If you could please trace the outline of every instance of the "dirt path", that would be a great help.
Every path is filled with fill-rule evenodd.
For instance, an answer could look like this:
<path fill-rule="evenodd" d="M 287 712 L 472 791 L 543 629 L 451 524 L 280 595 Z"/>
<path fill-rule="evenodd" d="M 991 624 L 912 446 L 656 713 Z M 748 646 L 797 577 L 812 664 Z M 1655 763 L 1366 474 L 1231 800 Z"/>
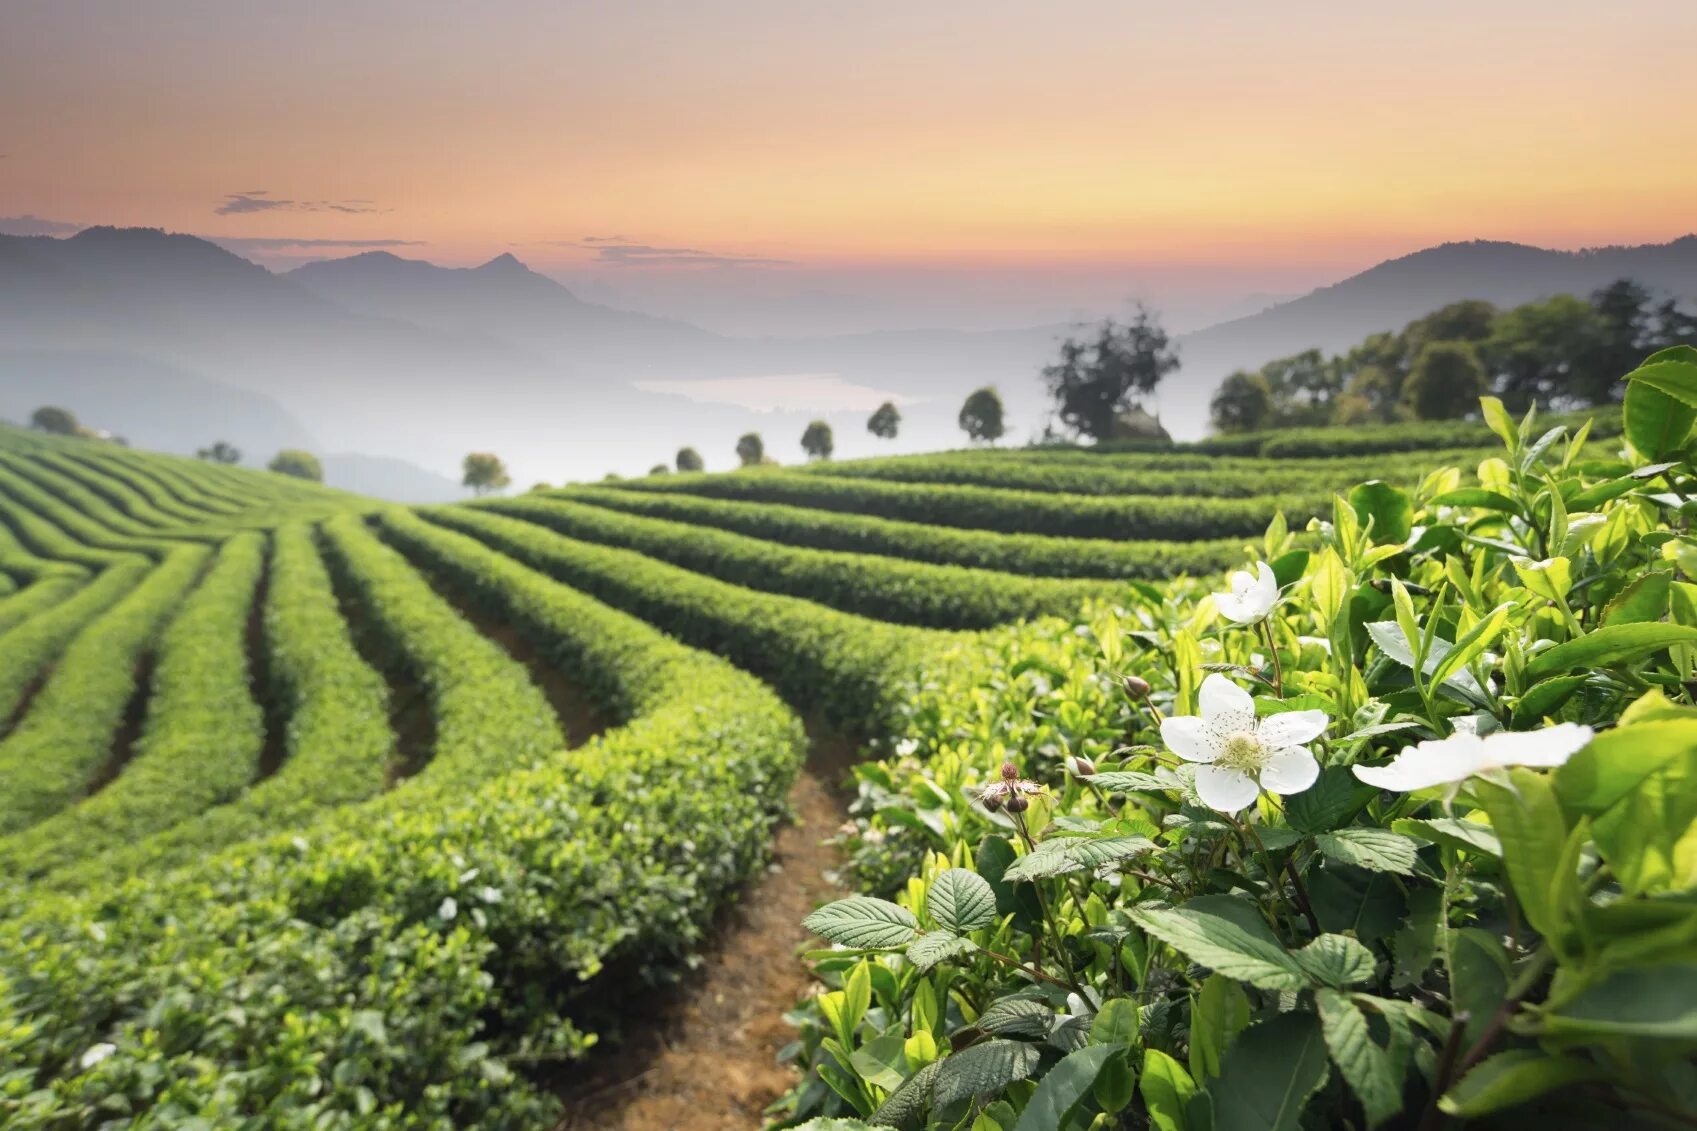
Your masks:
<path fill-rule="evenodd" d="M 854 748 L 845 742 L 818 742 L 789 796 L 797 819 L 778 830 L 772 864 L 725 917 L 698 970 L 660 1012 L 654 1023 L 635 1035 L 565 1097 L 568 1114 L 558 1131 L 751 1131 L 763 1125 L 762 1111 L 795 1082 L 791 1070 L 776 1063 L 776 1053 L 796 1035 L 781 1017 L 808 989 L 811 982 L 797 954 L 807 937 L 799 923 L 818 903 L 842 894 L 824 875 L 839 862 L 835 850 L 822 843 L 842 821 L 842 801 L 836 791 Z"/>

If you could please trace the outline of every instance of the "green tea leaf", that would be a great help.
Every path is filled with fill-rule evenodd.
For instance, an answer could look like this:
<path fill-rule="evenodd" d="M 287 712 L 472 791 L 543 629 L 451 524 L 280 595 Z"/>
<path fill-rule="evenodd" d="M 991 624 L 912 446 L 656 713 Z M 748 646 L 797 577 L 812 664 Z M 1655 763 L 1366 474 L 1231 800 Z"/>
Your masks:
<path fill-rule="evenodd" d="M 1361 783 L 1346 766 L 1325 767 L 1313 787 L 1285 798 L 1286 816 L 1292 827 L 1305 834 L 1326 832 L 1346 824 L 1369 802 L 1375 791 Z"/>
<path fill-rule="evenodd" d="M 918 933 L 918 923 L 912 913 L 896 904 L 880 899 L 857 895 L 833 902 L 813 912 L 802 922 L 805 928 L 835 943 L 857 949 L 893 948 L 907 945 Z"/>
<path fill-rule="evenodd" d="M 973 952 L 978 948 L 971 941 L 946 930 L 927 933 L 909 945 L 905 952 L 908 961 L 921 971 L 927 971 L 943 961 Z"/>
<path fill-rule="evenodd" d="M 1492 1016 L 1505 999 L 1510 979 L 1510 963 L 1499 940 L 1484 930 L 1477 928 L 1450 929 L 1447 933 L 1449 945 L 1446 957 L 1454 1012 L 1457 1017 L 1467 1015 L 1464 1036 L 1467 1043 L 1475 1042 L 1489 1024 Z"/>
<path fill-rule="evenodd" d="M 1463 1118 L 1474 1118 L 1524 1104 L 1551 1091 L 1574 1084 L 1609 1079 L 1608 1072 L 1596 1063 L 1571 1057 L 1553 1056 L 1534 1049 L 1514 1049 L 1497 1054 L 1480 1062 L 1454 1087 L 1441 1098 L 1439 1106 L 1447 1114 Z"/>
<path fill-rule="evenodd" d="M 1349 494 L 1349 499 L 1358 517 L 1364 525 L 1371 522 L 1371 537 L 1376 543 L 1401 545 L 1407 541 L 1412 528 L 1413 502 L 1407 493 L 1379 480 L 1374 480 L 1356 486 Z"/>
<path fill-rule="evenodd" d="M 1128 1045 L 1136 1041 L 1139 1031 L 1139 1011 L 1135 1002 L 1128 998 L 1113 998 L 1103 1004 L 1091 1026 L 1090 1037 L 1091 1044 L 1105 1044 Z"/>
<path fill-rule="evenodd" d="M 1401 1108 L 1403 1067 L 1396 1064 L 1390 1051 L 1373 1040 L 1366 1015 L 1347 995 L 1332 989 L 1321 988 L 1316 996 L 1325 1044 L 1346 1083 L 1362 1104 L 1370 1129 L 1396 1116 Z"/>
<path fill-rule="evenodd" d="M 932 918 L 942 926 L 954 932 L 963 933 L 991 926 L 997 920 L 995 895 L 989 883 L 976 873 L 965 869 L 953 868 L 942 872 L 932 880 L 927 892 L 925 906 Z"/>
<path fill-rule="evenodd" d="M 1065 1125 L 1070 1114 L 1090 1093 L 1100 1072 L 1110 1059 L 1123 1053 L 1123 1047 L 1115 1045 L 1093 1045 L 1071 1052 L 1043 1075 L 1021 1115 L 1014 1131 L 1052 1131 Z"/>
<path fill-rule="evenodd" d="M 1213 909 L 1236 902 L 1228 897 L 1201 897 L 1177 909 L 1139 908 L 1132 915 L 1144 929 L 1200 965 L 1264 989 L 1300 989 L 1306 981 L 1302 968 L 1257 918 L 1258 929 L 1250 929 Z"/>
<path fill-rule="evenodd" d="M 1185 1115 L 1186 1104 L 1197 1092 L 1197 1085 L 1181 1064 L 1165 1053 L 1151 1047 L 1145 1051 L 1138 1086 L 1152 1127 L 1159 1131 L 1188 1131 Z"/>
<path fill-rule="evenodd" d="M 1020 1041 L 997 1039 L 968 1047 L 937 1062 L 940 1067 L 931 1093 L 934 1106 L 945 1107 L 974 1095 L 1000 1091 L 1013 1083 L 1026 1078 L 1036 1069 L 1041 1055 L 1037 1047 Z"/>
<path fill-rule="evenodd" d="M 1225 1052 L 1234 1038 L 1249 1022 L 1250 1004 L 1244 990 L 1226 975 L 1215 973 L 1208 976 L 1196 997 L 1192 1012 L 1189 1055 L 1191 1075 L 1203 1082 L 1218 1075 Z"/>
<path fill-rule="evenodd" d="M 1328 933 L 1319 936 L 1293 954 L 1295 959 L 1312 980 L 1320 985 L 1341 989 L 1371 980 L 1377 964 L 1372 952 L 1359 941 L 1344 935 Z"/>
<path fill-rule="evenodd" d="M 1340 862 L 1383 872 L 1412 875 L 1417 861 L 1418 843 L 1410 838 L 1386 829 L 1366 828 L 1345 828 L 1316 835 L 1316 844 L 1322 854 Z"/>
<path fill-rule="evenodd" d="M 1526 675 L 1529 680 L 1535 681 L 1583 667 L 1605 667 L 1643 658 L 1677 644 L 1697 644 L 1697 628 L 1665 623 L 1627 623 L 1603 627 L 1539 653 L 1527 664 Z"/>
<path fill-rule="evenodd" d="M 1313 1013 L 1289 1012 L 1258 1022 L 1243 1031 L 1227 1053 L 1220 1074 L 1206 1089 L 1214 1111 L 1214 1131 L 1297 1131 L 1306 1102 L 1326 1082 L 1328 1059 L 1319 1020 Z"/>
<path fill-rule="evenodd" d="M 1543 1030 L 1552 1035 L 1605 1039 L 1623 1037 L 1642 1037 L 1689 1041 L 1697 1038 L 1697 965 L 1686 963 L 1620 969 L 1543 1015 Z"/>

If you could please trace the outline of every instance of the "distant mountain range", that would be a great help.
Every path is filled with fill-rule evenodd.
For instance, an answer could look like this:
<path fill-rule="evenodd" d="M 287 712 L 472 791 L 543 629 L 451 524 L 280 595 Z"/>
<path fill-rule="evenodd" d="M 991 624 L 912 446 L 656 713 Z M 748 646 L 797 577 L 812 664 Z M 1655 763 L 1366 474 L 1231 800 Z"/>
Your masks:
<path fill-rule="evenodd" d="M 984 332 L 904 331 L 800 339 L 724 337 L 685 323 L 590 303 L 506 254 L 474 269 L 445 268 L 380 252 L 315 263 L 279 276 L 201 239 L 146 229 L 90 228 L 69 238 L 0 236 L 0 415 L 21 418 L 48 397 L 139 443 L 182 452 L 225 438 L 261 462 L 284 445 L 381 457 L 381 464 L 342 456 L 329 464 L 336 485 L 419 502 L 454 490 L 451 472 L 467 450 L 498 450 L 519 481 L 593 477 L 606 470 L 640 471 L 687 442 L 724 467 L 740 432 L 761 429 L 778 458 L 800 457 L 794 441 L 807 417 L 821 414 L 836 422 L 841 455 L 941 447 L 959 443 L 954 414 L 967 390 L 996 382 L 1006 396 L 1015 439 L 1036 431 L 1045 414 L 1038 373 L 1071 327 L 1052 325 Z M 1339 350 L 1375 331 L 1394 329 L 1450 300 L 1480 297 L 1506 306 L 1563 290 L 1581 295 L 1622 276 L 1683 297 L 1697 295 L 1697 236 L 1662 244 L 1567 253 L 1502 242 L 1452 243 L 1386 262 L 1334 285 L 1179 338 L 1183 368 L 1160 393 L 1160 413 L 1176 434 L 1201 434 L 1212 389 L 1227 373 L 1310 347 Z M 902 440 L 892 447 L 865 436 L 861 405 L 823 412 L 804 404 L 770 411 L 675 393 L 790 375 L 830 375 L 867 388 L 862 398 L 907 397 Z"/>

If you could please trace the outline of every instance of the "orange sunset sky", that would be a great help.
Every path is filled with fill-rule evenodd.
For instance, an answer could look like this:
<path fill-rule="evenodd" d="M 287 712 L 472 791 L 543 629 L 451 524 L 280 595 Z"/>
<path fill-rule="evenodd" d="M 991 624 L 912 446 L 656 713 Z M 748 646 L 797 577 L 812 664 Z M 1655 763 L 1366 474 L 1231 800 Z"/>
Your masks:
<path fill-rule="evenodd" d="M 92 223 L 145 224 L 219 237 L 273 267 L 378 246 L 447 264 L 476 263 L 505 250 L 594 292 L 664 295 L 656 276 L 739 273 L 728 289 L 759 290 L 752 276 L 867 290 L 929 275 L 964 293 L 1036 295 L 1050 284 L 1077 306 L 1114 287 L 1216 295 L 1304 288 L 1441 240 L 1486 237 L 1565 247 L 1670 239 L 1697 227 L 1697 4 L 1687 0 L 1282 3 L 693 2 L 443 4 L 401 0 L 247 2 L 5 0 L 0 22 L 0 230 L 55 233 Z"/>

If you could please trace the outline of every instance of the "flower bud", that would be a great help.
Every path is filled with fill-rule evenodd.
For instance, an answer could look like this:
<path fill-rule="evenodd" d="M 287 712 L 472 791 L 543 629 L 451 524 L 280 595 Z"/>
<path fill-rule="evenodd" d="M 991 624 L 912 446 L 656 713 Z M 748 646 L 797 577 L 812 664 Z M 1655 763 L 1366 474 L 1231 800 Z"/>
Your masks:
<path fill-rule="evenodd" d="M 1011 782 L 1018 779 L 1019 773 L 1015 764 L 1010 761 L 1005 761 L 1001 768 L 1001 776 L 1004 781 Z"/>
<path fill-rule="evenodd" d="M 991 795 L 985 795 L 980 799 L 983 806 L 986 810 L 993 813 L 998 811 L 1002 806 L 1002 802 L 998 797 Z"/>
<path fill-rule="evenodd" d="M 1089 778 L 1096 774 L 1096 767 L 1092 760 L 1082 755 L 1068 755 L 1067 760 L 1068 771 L 1074 776 L 1081 778 Z"/>
<path fill-rule="evenodd" d="M 1016 794 L 1009 798 L 1006 804 L 1009 811 L 1015 813 L 1021 813 L 1028 809 L 1030 804 L 1028 798 L 1021 794 Z"/>
<path fill-rule="evenodd" d="M 1133 675 L 1123 676 L 1124 691 L 1128 698 L 1134 701 L 1139 701 L 1147 698 L 1151 690 L 1150 684 L 1140 677 Z"/>

